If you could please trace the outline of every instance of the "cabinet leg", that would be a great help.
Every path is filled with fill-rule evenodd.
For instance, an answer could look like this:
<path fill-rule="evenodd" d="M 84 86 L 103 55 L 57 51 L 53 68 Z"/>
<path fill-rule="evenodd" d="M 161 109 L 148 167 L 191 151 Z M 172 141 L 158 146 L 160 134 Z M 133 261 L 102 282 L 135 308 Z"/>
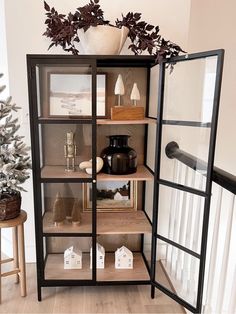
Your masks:
<path fill-rule="evenodd" d="M 17 226 L 12 228 L 13 247 L 13 257 L 14 261 L 13 262 L 13 267 L 16 268 L 14 269 L 19 268 L 19 260 L 18 253 L 19 255 L 18 248 L 18 239 Z M 19 283 L 19 274 L 14 275 L 16 276 L 15 281 L 17 283 Z"/>
<path fill-rule="evenodd" d="M 25 260 L 24 241 L 24 228 L 23 224 L 22 224 L 18 226 L 19 248 L 19 260 L 20 276 L 20 280 L 21 296 L 26 296 L 26 275 L 25 264 Z"/>
<path fill-rule="evenodd" d="M 38 290 L 37 288 L 38 294 L 38 301 L 40 302 L 42 299 L 41 288 L 42 287 L 38 285 Z"/>
<path fill-rule="evenodd" d="M 155 297 L 155 288 L 152 284 L 151 289 L 151 298 L 154 299 Z"/>
<path fill-rule="evenodd" d="M 0 305 L 2 300 L 1 291 L 1 261 L 0 263 Z M 0 262 L 1 260 L 1 227 L 0 229 Z"/>

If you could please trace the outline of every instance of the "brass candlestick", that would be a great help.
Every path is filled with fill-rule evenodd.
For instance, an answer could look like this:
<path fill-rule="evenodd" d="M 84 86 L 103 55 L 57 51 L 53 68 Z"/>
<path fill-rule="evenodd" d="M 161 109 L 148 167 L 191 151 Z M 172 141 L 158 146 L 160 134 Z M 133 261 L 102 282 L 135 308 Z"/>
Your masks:
<path fill-rule="evenodd" d="M 71 172 L 75 171 L 75 160 L 77 149 L 77 147 L 74 142 L 74 133 L 71 131 L 66 133 L 66 142 L 64 146 L 64 155 L 66 159 L 66 167 L 65 171 Z"/>

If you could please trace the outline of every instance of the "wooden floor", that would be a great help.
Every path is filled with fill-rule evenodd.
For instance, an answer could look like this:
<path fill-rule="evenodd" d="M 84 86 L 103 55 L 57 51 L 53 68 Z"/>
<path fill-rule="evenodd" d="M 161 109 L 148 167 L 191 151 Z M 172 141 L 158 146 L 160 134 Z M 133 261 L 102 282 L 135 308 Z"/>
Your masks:
<path fill-rule="evenodd" d="M 24 298 L 20 297 L 20 290 L 18 285 L 14 283 L 14 276 L 8 277 L 2 279 L 2 303 L 0 306 L 0 313 L 62 313 L 172 313 L 185 313 L 183 308 L 157 290 L 155 299 L 150 298 L 150 286 L 111 286 L 89 287 L 76 287 L 44 288 L 42 290 L 43 302 L 37 302 L 36 285 L 36 273 L 35 264 L 27 264 L 27 289 L 28 295 Z"/>

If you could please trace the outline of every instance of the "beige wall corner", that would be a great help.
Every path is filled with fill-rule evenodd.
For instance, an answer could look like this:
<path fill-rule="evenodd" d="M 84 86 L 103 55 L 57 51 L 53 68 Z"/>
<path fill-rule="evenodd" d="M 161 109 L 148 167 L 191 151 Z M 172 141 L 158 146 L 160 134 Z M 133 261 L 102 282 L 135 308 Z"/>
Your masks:
<path fill-rule="evenodd" d="M 235 52 L 236 48 L 236 38 L 235 34 L 236 26 L 235 14 L 236 8 L 236 4 L 235 0 L 229 0 L 225 1 L 219 0 L 192 0 L 191 5 L 188 43 L 187 47 L 189 53 L 193 52 L 211 50 L 221 48 L 225 49 L 225 57 L 223 78 L 221 98 L 217 140 L 215 165 L 231 173 L 236 174 L 236 165 L 235 161 L 236 155 L 235 141 L 236 125 L 235 121 L 236 113 L 236 107 L 235 103 L 236 95 L 236 56 Z"/>

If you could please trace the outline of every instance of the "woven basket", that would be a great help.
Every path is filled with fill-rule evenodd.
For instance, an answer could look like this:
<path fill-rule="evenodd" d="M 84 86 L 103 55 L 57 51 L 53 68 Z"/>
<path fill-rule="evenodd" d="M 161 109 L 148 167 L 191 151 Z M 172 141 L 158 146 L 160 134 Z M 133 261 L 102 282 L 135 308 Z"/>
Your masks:
<path fill-rule="evenodd" d="M 21 205 L 21 196 L 20 192 L 16 191 L 15 192 L 11 194 L 5 193 L 0 194 L 0 221 L 5 220 L 16 218 L 20 213 Z"/>

